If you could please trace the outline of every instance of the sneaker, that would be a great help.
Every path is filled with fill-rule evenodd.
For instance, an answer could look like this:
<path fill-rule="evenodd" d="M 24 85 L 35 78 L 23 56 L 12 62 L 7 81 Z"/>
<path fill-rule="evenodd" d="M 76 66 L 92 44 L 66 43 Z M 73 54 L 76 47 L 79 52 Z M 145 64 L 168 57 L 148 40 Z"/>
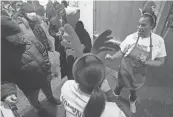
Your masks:
<path fill-rule="evenodd" d="M 136 101 L 131 102 L 133 101 L 129 101 L 130 103 L 130 110 L 132 113 L 136 113 Z"/>

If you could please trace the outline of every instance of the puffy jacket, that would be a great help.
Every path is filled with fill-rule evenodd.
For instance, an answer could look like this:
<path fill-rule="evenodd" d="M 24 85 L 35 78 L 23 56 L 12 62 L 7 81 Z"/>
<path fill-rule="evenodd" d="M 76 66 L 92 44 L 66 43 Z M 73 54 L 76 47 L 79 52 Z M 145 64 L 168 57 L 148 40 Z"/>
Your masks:
<path fill-rule="evenodd" d="M 3 64 L 2 69 L 6 68 L 4 69 L 6 70 L 2 70 L 4 79 L 5 81 L 6 77 L 11 77 L 10 80 L 14 81 L 21 89 L 27 91 L 40 88 L 40 87 L 44 85 L 44 84 L 47 80 L 47 76 L 51 74 L 51 69 L 50 71 L 51 65 L 51 64 L 49 60 L 48 54 L 44 46 L 36 39 L 34 35 L 30 34 L 22 34 L 22 32 L 18 32 L 14 33 L 5 37 L 4 36 L 3 43 L 5 45 L 7 45 L 2 47 L 2 54 L 5 55 L 6 55 L 3 60 Z M 19 43 L 18 45 L 14 45 L 14 43 L 12 42 L 7 41 L 7 39 L 10 40 L 17 40 L 17 38 L 21 38 L 23 39 L 23 43 Z M 13 73 L 15 75 L 7 76 L 12 72 L 15 71 L 17 72 Z M 16 23 L 15 21 L 11 20 L 11 22 Z M 10 66 L 14 64 L 14 66 L 12 67 Z M 14 56 L 9 56 L 12 54 Z M 7 27 L 10 28 L 12 27 Z"/>
<path fill-rule="evenodd" d="M 22 90 L 26 92 L 32 90 L 36 90 L 44 86 L 44 85 L 47 81 L 47 77 L 51 75 L 51 64 L 49 60 L 49 58 L 47 52 L 45 48 L 39 41 L 35 39 L 35 37 L 28 35 L 23 36 L 26 38 L 25 47 L 25 49 L 23 53 L 22 52 L 21 65 L 19 72 L 19 76 L 16 81 L 16 83 L 19 87 Z"/>
<path fill-rule="evenodd" d="M 34 36 L 30 35 L 24 35 L 24 37 L 26 40 L 26 44 L 24 53 L 22 55 L 22 64 L 21 71 L 32 72 L 38 72 L 45 75 L 48 75 L 50 71 L 49 72 L 50 68 L 50 64 L 51 66 L 48 55 L 45 48 L 40 42 L 36 40 Z"/>

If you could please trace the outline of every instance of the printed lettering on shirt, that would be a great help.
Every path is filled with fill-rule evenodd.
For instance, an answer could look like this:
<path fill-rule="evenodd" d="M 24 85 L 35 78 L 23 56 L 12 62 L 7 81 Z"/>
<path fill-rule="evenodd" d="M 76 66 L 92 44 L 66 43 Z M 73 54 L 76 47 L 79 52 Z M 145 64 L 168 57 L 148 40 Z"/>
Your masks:
<path fill-rule="evenodd" d="M 63 104 L 69 107 L 72 111 L 76 117 L 84 117 L 83 113 L 81 112 L 77 109 L 68 103 L 68 102 L 62 95 L 62 100 Z"/>
<path fill-rule="evenodd" d="M 137 47 L 143 50 L 148 51 L 148 46 L 144 46 L 144 45 L 137 44 Z"/>

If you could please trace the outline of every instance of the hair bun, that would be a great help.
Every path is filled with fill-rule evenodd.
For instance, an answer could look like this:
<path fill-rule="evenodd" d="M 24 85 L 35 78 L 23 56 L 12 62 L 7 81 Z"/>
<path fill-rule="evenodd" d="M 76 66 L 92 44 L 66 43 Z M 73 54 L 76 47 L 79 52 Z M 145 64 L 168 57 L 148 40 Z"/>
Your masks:
<path fill-rule="evenodd" d="M 152 14 L 150 15 L 155 15 L 155 10 L 156 6 L 155 2 L 151 1 L 147 1 L 144 5 L 142 9 L 142 14 L 147 13 Z"/>

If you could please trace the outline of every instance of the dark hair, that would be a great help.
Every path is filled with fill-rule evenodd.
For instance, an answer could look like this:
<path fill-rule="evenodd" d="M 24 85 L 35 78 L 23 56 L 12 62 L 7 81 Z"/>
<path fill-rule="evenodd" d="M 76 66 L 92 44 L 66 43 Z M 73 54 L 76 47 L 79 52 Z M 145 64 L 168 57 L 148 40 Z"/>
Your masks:
<path fill-rule="evenodd" d="M 149 20 L 152 26 L 152 29 L 154 29 L 156 25 L 157 20 L 157 16 L 153 13 L 144 12 L 142 15 L 142 17 L 146 17 L 150 19 Z"/>
<path fill-rule="evenodd" d="M 53 4 L 53 5 L 56 10 L 56 6 L 61 4 L 57 1 L 56 0 Z"/>
<path fill-rule="evenodd" d="M 100 117 L 105 108 L 106 98 L 104 93 L 100 88 L 100 87 L 102 83 L 105 78 L 105 67 L 103 63 L 99 58 L 94 55 L 90 54 L 85 54 L 85 55 L 75 61 L 73 68 L 73 75 L 75 80 L 79 85 L 80 90 L 86 93 L 91 94 L 91 96 L 84 110 L 84 117 Z"/>
<path fill-rule="evenodd" d="M 84 29 L 84 25 L 82 21 L 78 21 L 76 24 L 76 27 L 79 27 L 79 29 Z"/>
<path fill-rule="evenodd" d="M 28 3 L 32 4 L 32 1 L 28 0 L 27 0 L 27 4 Z"/>
<path fill-rule="evenodd" d="M 60 2 L 63 3 L 66 8 L 67 8 L 68 4 L 67 1 L 64 0 Z"/>

